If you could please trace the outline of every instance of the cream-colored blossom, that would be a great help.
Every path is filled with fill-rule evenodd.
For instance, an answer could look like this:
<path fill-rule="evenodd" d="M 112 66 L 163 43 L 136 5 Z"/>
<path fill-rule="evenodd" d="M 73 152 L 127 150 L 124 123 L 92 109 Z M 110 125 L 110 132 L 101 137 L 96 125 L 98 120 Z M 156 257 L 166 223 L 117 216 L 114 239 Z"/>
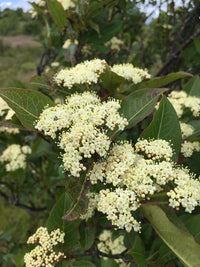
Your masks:
<path fill-rule="evenodd" d="M 88 60 L 82 63 L 76 65 L 75 67 L 61 70 L 61 71 L 56 74 L 55 79 L 56 83 L 59 85 L 63 84 L 63 86 L 68 87 L 70 90 L 74 85 L 79 84 L 88 84 L 97 83 L 98 81 L 99 76 L 103 73 L 106 67 L 106 63 L 105 60 L 95 59 L 89 61 Z"/>
<path fill-rule="evenodd" d="M 78 45 L 79 41 L 78 43 L 78 40 L 76 40 L 72 41 L 71 39 L 67 39 L 63 45 L 63 49 L 67 49 L 73 44 Z"/>
<path fill-rule="evenodd" d="M 44 0 L 38 0 L 34 2 L 36 3 L 35 4 L 39 6 L 40 7 L 44 7 L 46 5 L 46 1 Z"/>
<path fill-rule="evenodd" d="M 136 84 L 141 82 L 142 80 L 146 79 L 150 79 L 151 76 L 150 75 L 147 71 L 147 70 L 140 69 L 135 67 L 133 67 L 133 65 L 129 63 L 125 64 L 117 64 L 112 66 L 111 70 L 120 76 L 124 77 L 126 80 L 131 81 Z"/>
<path fill-rule="evenodd" d="M 18 128 L 11 127 L 1 126 L 0 127 L 0 133 L 16 134 L 18 134 L 20 132 Z"/>
<path fill-rule="evenodd" d="M 192 125 L 185 123 L 180 122 L 180 126 L 183 139 L 184 138 L 185 138 L 193 134 L 194 132 L 194 127 Z"/>
<path fill-rule="evenodd" d="M 146 157 L 151 158 L 154 160 L 161 158 L 164 158 L 168 160 L 173 156 L 173 151 L 171 147 L 167 141 L 158 139 L 160 140 L 149 141 L 145 139 L 140 139 L 135 145 L 137 151 L 139 152 L 143 152 L 148 156 Z"/>
<path fill-rule="evenodd" d="M 121 229 L 125 229 L 129 232 L 132 228 L 136 231 L 140 231 L 140 225 L 134 218 L 133 212 L 138 209 L 142 200 L 150 199 L 152 195 L 166 189 L 165 185 L 170 184 L 172 181 L 175 185 L 175 189 L 168 192 L 170 206 L 175 207 L 182 205 L 187 212 L 191 212 L 196 206 L 200 204 L 200 182 L 190 175 L 188 170 L 177 167 L 170 159 L 172 155 L 172 149 L 167 141 L 163 140 L 155 140 L 149 141 L 145 139 L 137 142 L 134 149 L 128 142 L 126 142 L 119 144 L 115 144 L 106 157 L 96 162 L 89 174 L 88 177 L 92 184 L 98 183 L 107 184 L 112 183 L 112 189 L 100 190 L 95 196 L 97 203 L 97 210 L 105 214 L 107 219 L 111 220 L 112 224 Z M 186 191 L 184 195 L 184 187 Z M 200 151 L 200 144 L 198 148 Z"/>
<path fill-rule="evenodd" d="M 188 173 L 188 170 L 181 169 L 176 171 L 177 172 L 177 176 L 174 182 L 176 186 L 173 190 L 171 190 L 166 194 L 170 197 L 169 201 L 169 205 L 173 207 L 174 208 L 181 206 L 185 208 L 185 211 L 191 213 L 195 208 L 195 207 L 200 205 L 200 184 L 199 180 L 197 180 Z"/>
<path fill-rule="evenodd" d="M 57 67 L 61 64 L 58 62 L 52 62 L 51 65 L 51 67 Z"/>
<path fill-rule="evenodd" d="M 122 45 L 123 47 L 124 43 L 124 42 L 116 37 L 111 37 L 113 38 L 104 45 L 109 46 L 111 46 L 109 47 L 113 50 L 115 50 L 119 52 Z"/>
<path fill-rule="evenodd" d="M 72 44 L 72 40 L 71 39 L 67 39 L 63 45 L 63 46 L 64 49 L 68 49 L 71 45 Z"/>
<path fill-rule="evenodd" d="M 200 113 L 200 98 L 193 96 L 188 96 L 186 92 L 182 91 L 173 91 L 169 94 L 168 98 L 171 103 L 176 111 L 179 118 L 183 115 L 183 113 L 186 108 L 190 110 L 192 113 L 194 117 L 199 117 Z"/>
<path fill-rule="evenodd" d="M 105 230 L 99 235 L 98 240 L 99 238 L 99 244 L 98 242 L 97 246 L 99 250 L 100 251 L 107 254 L 113 254 L 111 255 L 123 253 L 122 252 L 127 248 L 124 245 L 124 237 L 125 236 L 121 235 L 116 238 L 113 238 L 112 233 L 110 230 Z M 125 266 L 123 260 L 119 259 L 115 259 L 115 260 L 119 265 L 121 267 Z M 105 259 L 106 261 L 106 258 Z"/>
<path fill-rule="evenodd" d="M 75 1 L 71 0 L 58 0 L 58 2 L 60 2 L 64 9 L 64 10 L 68 10 L 68 9 L 76 7 L 75 6 Z"/>
<path fill-rule="evenodd" d="M 135 232 L 140 230 L 140 223 L 135 220 L 132 214 L 132 212 L 138 209 L 139 205 L 137 198 L 134 192 L 134 191 L 129 190 L 125 190 L 121 188 L 118 188 L 113 191 L 110 191 L 110 189 L 102 190 L 99 193 L 98 208 L 97 206 L 98 211 L 99 211 L 105 214 L 108 220 L 111 220 L 112 224 L 116 226 L 121 229 L 125 229 L 128 232 L 130 232 L 133 228 Z"/>
<path fill-rule="evenodd" d="M 3 116 L 5 116 L 5 120 L 9 120 L 12 119 L 12 118 L 15 113 L 1 97 L 0 98 L 0 114 L 1 118 Z"/>
<path fill-rule="evenodd" d="M 194 142 L 188 141 L 184 141 L 184 142 L 181 146 L 181 152 L 184 156 L 185 157 L 191 157 L 192 155 L 195 151 L 199 152 L 200 150 L 200 142 L 198 141 L 192 141 Z"/>
<path fill-rule="evenodd" d="M 0 162 L 4 162 L 6 163 L 5 165 L 6 171 L 14 171 L 20 168 L 25 169 L 26 167 L 26 154 L 30 154 L 31 152 L 31 148 L 28 146 L 21 146 L 17 144 L 13 144 L 11 145 L 10 145 L 3 151 L 1 156 L 0 157 Z"/>
<path fill-rule="evenodd" d="M 91 158 L 93 154 L 98 153 L 102 158 L 106 155 L 111 143 L 110 139 L 107 135 L 107 129 L 113 130 L 116 126 L 122 131 L 127 124 L 127 120 L 121 117 L 118 111 L 120 107 L 119 101 L 113 100 L 111 99 L 106 102 L 101 102 L 99 97 L 93 93 L 85 92 L 82 94 L 74 94 L 66 99 L 66 104 L 59 104 L 54 107 L 46 108 L 41 114 L 39 120 L 36 125 L 36 129 L 43 131 L 46 135 L 50 135 L 52 138 L 56 138 L 56 133 L 60 130 L 59 141 L 58 145 L 64 150 L 63 159 L 63 164 L 65 169 L 70 171 L 72 175 L 79 176 L 80 171 L 85 170 L 85 166 L 82 162 L 82 158 Z"/>
<path fill-rule="evenodd" d="M 35 248 L 28 253 L 25 254 L 24 259 L 24 260 L 26 267 L 37 267 L 44 266 L 53 267 L 61 258 L 65 258 L 64 253 L 60 252 L 55 252 L 54 250 L 54 246 L 58 245 L 60 243 L 64 243 L 64 239 L 65 233 L 61 232 L 59 228 L 49 233 L 48 232 L 47 228 L 43 227 L 39 227 L 41 228 L 38 228 L 35 234 L 30 237 L 29 238 L 27 242 L 29 244 L 38 244 Z"/>

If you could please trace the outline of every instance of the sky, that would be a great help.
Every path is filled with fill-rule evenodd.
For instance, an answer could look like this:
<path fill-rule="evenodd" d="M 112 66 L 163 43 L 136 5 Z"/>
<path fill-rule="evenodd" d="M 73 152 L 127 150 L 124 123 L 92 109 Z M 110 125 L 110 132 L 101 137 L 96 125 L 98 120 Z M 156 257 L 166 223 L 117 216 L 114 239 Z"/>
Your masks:
<path fill-rule="evenodd" d="M 6 1 L 4 0 L 0 0 L 0 9 L 2 10 L 6 8 L 15 9 L 19 7 L 20 8 L 22 8 L 26 11 L 31 7 L 27 0 L 10 0 Z"/>
<path fill-rule="evenodd" d="M 19 7 L 24 9 L 24 11 L 26 11 L 31 7 L 27 0 L 10 0 L 6 1 L 4 0 L 0 0 L 0 10 L 7 8 L 15 9 Z M 150 14 L 153 9 L 155 13 L 153 16 L 156 17 L 158 12 L 155 7 L 148 7 L 148 9 L 147 9 L 144 4 L 143 8 L 142 6 L 142 11 L 146 12 L 148 14 L 149 12 Z M 176 6 L 181 5 L 182 0 L 175 0 Z M 30 0 L 30 2 L 34 1 L 36 0 Z M 149 1 L 144 1 L 147 2 Z"/>

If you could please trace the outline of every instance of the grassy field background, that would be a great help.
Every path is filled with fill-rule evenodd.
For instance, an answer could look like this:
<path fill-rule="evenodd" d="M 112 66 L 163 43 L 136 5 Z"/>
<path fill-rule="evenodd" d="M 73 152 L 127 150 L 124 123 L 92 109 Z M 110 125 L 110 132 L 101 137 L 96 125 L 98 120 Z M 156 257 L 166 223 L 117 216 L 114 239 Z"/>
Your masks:
<path fill-rule="evenodd" d="M 25 87 L 32 76 L 36 75 L 36 69 L 39 62 L 42 51 L 41 45 L 37 40 L 40 38 L 38 32 L 37 24 L 31 20 L 30 15 L 23 13 L 20 9 L 16 11 L 8 10 L 0 12 L 0 88 L 15 87 Z M 28 236 L 32 234 L 39 225 L 43 225 L 40 218 L 36 218 L 32 216 L 24 210 L 8 203 L 0 195 L 0 212 L 1 210 L 0 219 L 0 266 L 4 267 L 23 266 L 23 251 L 19 253 L 21 245 L 25 244 Z"/>

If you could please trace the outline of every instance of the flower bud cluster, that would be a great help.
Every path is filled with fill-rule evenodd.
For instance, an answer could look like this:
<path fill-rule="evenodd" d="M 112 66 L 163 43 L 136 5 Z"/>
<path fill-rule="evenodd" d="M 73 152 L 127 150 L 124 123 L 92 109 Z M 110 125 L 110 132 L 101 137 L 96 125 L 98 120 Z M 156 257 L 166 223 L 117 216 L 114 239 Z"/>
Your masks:
<path fill-rule="evenodd" d="M 182 135 L 182 138 L 185 138 L 193 134 L 194 133 L 194 129 L 192 125 L 185 123 L 180 122 L 180 126 Z"/>
<path fill-rule="evenodd" d="M 76 65 L 75 67 L 61 70 L 55 77 L 55 80 L 58 85 L 64 84 L 62 85 L 71 89 L 74 85 L 79 84 L 88 84 L 97 83 L 98 81 L 99 76 L 103 73 L 106 67 L 106 60 L 94 59 L 90 61 L 88 61 L 88 60 Z"/>
<path fill-rule="evenodd" d="M 199 152 L 200 150 L 200 142 L 198 141 L 194 141 L 192 142 L 188 141 L 184 141 L 184 142 L 181 147 L 181 152 L 184 156 L 185 157 L 191 157 L 194 152 L 195 151 Z"/>
<path fill-rule="evenodd" d="M 107 128 L 112 130 L 117 126 L 122 131 L 127 124 L 127 120 L 121 117 L 118 112 L 120 105 L 119 101 L 113 100 L 112 99 L 101 103 L 100 98 L 94 93 L 85 92 L 82 94 L 74 94 L 66 99 L 66 104 L 59 104 L 54 107 L 45 109 L 41 114 L 39 120 L 36 125 L 35 128 L 56 139 L 56 132 L 61 131 L 59 138 L 59 147 L 64 150 L 63 159 L 64 168 L 69 171 L 75 176 L 79 176 L 80 171 L 85 170 L 85 166 L 80 162 L 84 158 L 91 158 L 94 153 L 98 153 L 101 157 L 106 156 L 108 150 L 111 142 L 107 134 Z"/>
<path fill-rule="evenodd" d="M 147 158 L 151 158 L 154 160 L 162 158 L 164 158 L 169 161 L 173 154 L 172 148 L 170 147 L 168 142 L 164 140 L 159 140 L 149 141 L 145 139 L 141 140 L 139 140 L 135 145 L 136 151 L 139 152 L 143 152 L 149 157 Z"/>
<path fill-rule="evenodd" d="M 177 114 L 180 119 L 184 114 L 184 112 L 188 109 L 191 111 L 194 117 L 199 117 L 200 115 L 200 98 L 193 96 L 188 96 L 186 92 L 182 91 L 173 91 L 169 94 L 168 98 L 171 103 L 176 111 Z M 191 157 L 195 150 L 196 152 L 200 151 L 200 142 L 198 141 L 184 141 L 181 146 L 181 151 L 185 158 L 186 157 Z M 194 129 L 192 125 L 186 123 L 180 122 L 180 126 L 182 135 L 182 138 L 185 139 L 194 133 Z"/>
<path fill-rule="evenodd" d="M 116 37 L 112 37 L 112 39 L 105 43 L 106 46 L 110 46 L 110 47 L 112 50 L 116 50 L 118 52 L 120 51 L 120 47 L 124 45 L 124 42 Z"/>
<path fill-rule="evenodd" d="M 121 188 L 117 187 L 114 191 L 110 191 L 110 189 L 102 190 L 99 193 L 99 197 L 97 209 L 101 212 L 107 215 L 107 219 L 112 221 L 112 224 L 116 226 L 121 229 L 125 229 L 129 233 L 133 228 L 135 232 L 140 230 L 140 223 L 136 221 L 132 215 L 132 212 L 138 209 L 139 205 L 136 195 L 132 190 L 125 190 Z"/>
<path fill-rule="evenodd" d="M 106 159 L 96 162 L 89 174 L 89 179 L 93 185 L 99 181 L 104 184 L 112 184 L 111 189 L 101 190 L 96 194 L 97 206 L 97 210 L 105 214 L 112 223 L 114 225 L 129 232 L 133 229 L 136 231 L 140 231 L 140 223 L 134 219 L 133 212 L 138 209 L 142 200 L 149 199 L 152 195 L 165 189 L 165 186 L 171 182 L 175 183 L 175 188 L 168 193 L 169 199 L 169 205 L 173 207 L 177 207 L 177 202 L 189 212 L 199 205 L 200 197 L 200 181 L 194 180 L 187 170 L 179 168 L 179 170 L 170 159 L 173 156 L 172 149 L 168 142 L 164 140 L 156 140 L 152 141 L 140 140 L 135 144 L 135 151 L 130 144 L 126 142 L 114 145 Z M 183 194 L 184 187 L 187 191 Z M 194 190 L 194 194 L 190 193 Z M 196 190 L 193 189 L 196 185 Z"/>
<path fill-rule="evenodd" d="M 3 151 L 1 156 L 0 157 L 0 162 L 7 162 L 5 165 L 6 171 L 14 171 L 20 168 L 25 169 L 26 167 L 26 154 L 30 154 L 31 152 L 31 148 L 28 146 L 21 146 L 17 144 L 14 144 L 10 145 Z"/>
<path fill-rule="evenodd" d="M 140 83 L 142 80 L 151 78 L 150 74 L 145 70 L 133 67 L 133 65 L 129 63 L 125 64 L 117 64 L 112 66 L 111 70 L 120 76 L 124 77 L 126 80 L 131 81 L 135 84 Z"/>
<path fill-rule="evenodd" d="M 54 250 L 54 246 L 58 245 L 60 243 L 64 243 L 64 239 L 65 233 L 61 232 L 59 228 L 58 229 L 53 231 L 49 234 L 47 228 L 43 227 L 39 227 L 41 228 L 38 228 L 35 234 L 30 237 L 29 238 L 27 242 L 29 244 L 34 244 L 38 243 L 38 245 L 32 250 L 30 252 L 25 254 L 24 259 L 24 260 L 26 267 L 37 267 L 44 266 L 53 267 L 60 259 L 65 257 L 63 252 L 55 252 Z"/>
<path fill-rule="evenodd" d="M 169 94 L 168 98 L 171 103 L 176 111 L 177 114 L 179 118 L 183 115 L 184 110 L 187 108 L 191 111 L 194 117 L 198 117 L 200 114 L 200 98 L 198 98 L 194 96 L 188 96 L 186 92 L 182 91 L 173 91 Z"/>
<path fill-rule="evenodd" d="M 100 251 L 107 254 L 113 254 L 111 255 L 123 253 L 122 252 L 127 248 L 124 245 L 124 237 L 125 236 L 121 235 L 114 239 L 112 235 L 112 231 L 106 230 L 105 230 L 99 235 L 98 240 L 99 238 L 99 244 L 98 242 L 97 246 L 99 250 Z M 124 266 L 124 262 L 120 259 L 115 259 L 115 260 L 119 265 L 120 267 Z"/>
<path fill-rule="evenodd" d="M 200 205 L 200 184 L 199 180 L 196 179 L 190 175 L 186 169 L 177 169 L 176 172 L 176 179 L 174 179 L 174 183 L 176 184 L 176 187 L 172 190 L 166 194 L 170 197 L 169 201 L 169 205 L 174 208 L 178 208 L 181 206 L 185 208 L 185 211 L 191 213 L 195 208 L 195 207 Z"/>
<path fill-rule="evenodd" d="M 97 83 L 99 78 L 101 74 L 105 72 L 106 68 L 107 68 L 114 72 L 120 76 L 124 77 L 127 81 L 130 81 L 136 84 L 140 82 L 144 79 L 148 79 L 151 77 L 146 70 L 141 69 L 133 67 L 133 65 L 131 64 L 123 64 L 115 65 L 112 67 L 108 66 L 108 65 L 105 60 L 95 59 L 89 61 L 88 60 L 83 62 L 83 63 L 78 64 L 74 67 L 62 70 L 55 75 L 55 80 L 58 85 L 62 85 L 71 89 L 74 85 L 79 84 L 88 84 Z M 70 44 L 69 42 L 66 44 L 67 48 Z"/>

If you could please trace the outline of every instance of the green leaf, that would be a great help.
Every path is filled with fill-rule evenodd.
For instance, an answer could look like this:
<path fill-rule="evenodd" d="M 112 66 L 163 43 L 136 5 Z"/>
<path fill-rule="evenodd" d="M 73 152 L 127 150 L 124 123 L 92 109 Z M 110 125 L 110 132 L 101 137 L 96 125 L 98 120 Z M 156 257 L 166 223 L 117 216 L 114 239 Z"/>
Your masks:
<path fill-rule="evenodd" d="M 145 250 L 143 242 L 139 235 L 137 235 L 135 239 L 133 247 L 128 251 L 128 255 L 129 253 L 134 259 L 137 264 L 138 267 L 144 267 L 148 266 L 145 258 Z"/>
<path fill-rule="evenodd" d="M 87 180 L 87 175 L 82 183 L 77 179 L 75 178 L 70 178 L 70 179 L 67 184 L 66 189 L 68 193 L 69 191 L 73 201 L 69 209 L 65 214 L 63 217 L 64 220 L 71 221 L 75 220 L 81 217 L 80 216 L 80 215 L 85 213 L 88 207 L 88 197 L 86 196 L 87 190 L 86 186 L 85 184 Z"/>
<path fill-rule="evenodd" d="M 190 233 L 193 235 L 196 241 L 196 242 L 200 244 L 200 214 L 196 215 L 191 215 L 191 218 L 187 220 L 185 224 Z"/>
<path fill-rule="evenodd" d="M 66 26 L 66 13 L 63 7 L 60 3 L 55 0 L 48 0 L 47 3 L 49 11 L 52 17 L 55 22 L 56 25 L 59 32 L 62 33 L 63 28 Z"/>
<path fill-rule="evenodd" d="M 80 238 L 81 236 L 80 242 L 81 246 L 86 250 L 90 249 L 92 246 L 94 242 L 95 238 L 96 231 L 96 227 L 93 225 L 85 225 L 85 222 L 82 222 L 81 226 L 80 224 Z"/>
<path fill-rule="evenodd" d="M 160 104 L 159 108 L 155 114 L 153 120 L 148 127 L 144 131 L 141 135 L 140 137 L 146 139 L 150 138 L 155 139 L 163 139 L 170 142 L 173 146 L 174 152 L 174 160 L 177 160 L 180 151 L 182 138 L 179 121 L 176 112 L 173 107 L 169 100 L 168 100 L 164 95 Z"/>
<path fill-rule="evenodd" d="M 101 259 L 101 263 L 100 267 L 119 267 L 119 264 L 113 259 L 107 258 L 103 258 L 105 259 Z"/>
<path fill-rule="evenodd" d="M 23 89 L 15 88 L 7 88 L 5 89 L 0 89 L 0 95 L 14 111 L 15 111 L 18 118 L 23 125 L 25 127 L 29 129 L 34 130 L 34 124 L 39 117 L 40 114 L 46 105 L 52 106 L 54 105 L 53 101 L 45 95 L 39 92 L 32 90 Z"/>
<path fill-rule="evenodd" d="M 73 267 L 95 267 L 95 264 L 89 261 L 85 260 L 77 260 L 79 259 L 70 261 L 70 265 L 66 265 L 66 266 Z"/>
<path fill-rule="evenodd" d="M 125 118 L 127 118 L 127 119 L 129 123 L 127 127 L 129 128 L 132 127 L 142 120 L 152 112 L 160 96 L 160 94 L 164 93 L 167 89 L 163 89 L 157 88 L 159 89 L 144 89 L 136 91 L 126 97 L 122 102 L 120 111 Z"/>
<path fill-rule="evenodd" d="M 185 91 L 186 91 L 188 95 L 193 96 L 200 97 L 200 77 L 198 76 L 194 76 L 193 78 L 189 80 L 189 82 L 185 85 L 184 90 Z"/>
<path fill-rule="evenodd" d="M 194 38 L 194 44 L 196 49 L 199 54 L 200 54 L 200 38 Z"/>
<path fill-rule="evenodd" d="M 193 120 L 195 121 L 191 121 L 187 123 L 190 124 L 192 127 L 193 125 L 194 130 L 193 134 L 185 138 L 187 140 L 191 141 L 195 141 L 200 140 L 200 120 Z"/>
<path fill-rule="evenodd" d="M 54 229 L 60 228 L 64 233 L 65 231 L 65 240 L 64 245 L 63 245 L 65 249 L 71 249 L 79 243 L 80 236 L 79 233 L 79 228 L 80 220 L 78 220 L 71 222 L 64 221 L 62 218 L 63 216 L 70 207 L 72 202 L 70 198 L 67 193 L 63 193 L 56 203 L 52 209 L 47 222 L 47 227 L 49 231 L 56 230 Z"/>
<path fill-rule="evenodd" d="M 109 91 L 111 91 L 115 89 L 118 89 L 116 88 L 127 81 L 122 77 L 118 75 L 114 72 L 113 73 L 108 65 L 106 65 L 106 70 L 105 68 L 104 74 L 103 72 L 100 76 L 100 78 L 103 84 L 103 87 Z"/>
<path fill-rule="evenodd" d="M 48 82 L 49 82 L 49 80 L 47 76 L 40 76 L 36 75 L 32 77 L 30 81 L 30 84 L 33 86 L 30 86 L 34 89 L 44 88 L 47 89 L 51 89 L 51 87 Z"/>
<path fill-rule="evenodd" d="M 159 77 L 154 78 L 149 81 L 141 83 L 140 87 L 139 87 L 140 89 L 145 88 L 157 88 L 168 84 L 172 82 L 182 78 L 191 77 L 192 75 L 188 73 L 182 72 L 178 72 L 176 73 L 171 73 L 165 76 Z"/>
<path fill-rule="evenodd" d="M 160 237 L 166 244 L 179 258 L 186 266 L 196 267 L 200 266 L 200 246 L 195 241 L 193 236 L 186 232 L 180 229 L 170 221 L 163 210 L 159 206 L 153 205 L 146 205 L 141 205 L 140 209 L 144 215 L 149 221 L 156 232 Z"/>

